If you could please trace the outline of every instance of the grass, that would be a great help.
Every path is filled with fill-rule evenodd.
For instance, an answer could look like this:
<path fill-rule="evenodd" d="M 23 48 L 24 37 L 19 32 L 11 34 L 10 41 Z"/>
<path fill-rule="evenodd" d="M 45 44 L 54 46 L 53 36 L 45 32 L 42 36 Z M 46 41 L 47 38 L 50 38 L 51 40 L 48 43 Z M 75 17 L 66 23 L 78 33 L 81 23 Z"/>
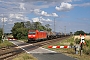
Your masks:
<path fill-rule="evenodd" d="M 31 55 L 26 53 L 23 53 L 19 55 L 15 58 L 11 60 L 38 60 L 36 58 Z"/>
<path fill-rule="evenodd" d="M 6 40 L 5 41 L 0 43 L 0 48 L 7 47 L 14 46 L 12 43 Z"/>
<path fill-rule="evenodd" d="M 86 48 L 85 48 L 85 51 L 87 51 L 85 52 L 83 51 L 83 54 L 80 56 L 80 51 L 79 54 L 75 54 L 75 51 L 74 48 L 67 48 L 67 49 L 63 48 L 61 50 L 60 48 L 54 49 L 53 48 L 48 48 L 49 45 L 44 46 L 44 48 L 47 48 L 49 49 L 58 52 L 58 53 L 62 53 L 68 56 L 67 56 L 74 57 L 74 58 L 77 58 L 78 60 L 90 60 L 90 55 L 89 54 L 86 54 L 86 52 L 90 53 L 90 50 L 86 50 L 86 48 L 88 49 L 88 48 L 90 48 L 90 46 L 88 47 L 85 46 Z M 63 40 L 59 42 L 54 44 L 52 44 L 52 46 L 58 46 L 59 45 L 61 46 L 61 45 L 75 45 L 76 42 L 74 41 L 74 37 L 70 37 L 70 38 Z M 88 44 L 89 46 L 90 44 Z M 89 43 L 89 42 L 88 42 Z M 89 52 L 88 52 L 89 51 Z"/>

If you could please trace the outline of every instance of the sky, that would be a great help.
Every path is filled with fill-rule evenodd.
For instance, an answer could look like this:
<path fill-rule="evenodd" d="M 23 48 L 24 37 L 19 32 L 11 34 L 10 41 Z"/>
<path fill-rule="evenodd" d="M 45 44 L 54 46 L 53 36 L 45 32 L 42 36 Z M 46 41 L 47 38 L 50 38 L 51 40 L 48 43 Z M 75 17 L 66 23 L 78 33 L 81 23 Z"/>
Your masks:
<path fill-rule="evenodd" d="M 4 31 L 5 33 L 9 33 L 14 25 L 14 23 L 19 22 L 24 22 L 28 21 L 33 22 L 41 22 L 42 24 L 43 25 L 50 24 L 50 28 L 52 28 L 52 31 L 61 32 L 66 32 L 66 33 L 79 31 L 82 30 L 85 32 L 89 33 L 90 31 L 90 0 L 0 0 L 0 28 L 2 28 L 3 24 L 3 19 L 4 21 Z M 55 27 L 55 31 L 54 29 Z"/>

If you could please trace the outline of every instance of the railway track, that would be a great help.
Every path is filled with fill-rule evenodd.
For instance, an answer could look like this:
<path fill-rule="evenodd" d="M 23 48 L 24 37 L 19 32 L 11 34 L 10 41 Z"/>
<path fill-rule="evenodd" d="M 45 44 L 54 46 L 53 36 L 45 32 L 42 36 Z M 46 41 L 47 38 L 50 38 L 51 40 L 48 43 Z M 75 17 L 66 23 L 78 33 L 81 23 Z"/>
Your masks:
<path fill-rule="evenodd" d="M 64 39 L 71 37 L 69 35 L 68 37 L 64 37 L 55 39 L 43 41 L 41 42 L 34 43 L 32 44 L 34 45 L 29 47 L 34 47 L 30 49 L 33 50 L 37 48 L 41 47 L 45 45 L 49 45 L 60 41 Z"/>
<path fill-rule="evenodd" d="M 48 45 L 50 45 L 60 41 L 64 39 L 68 38 L 70 37 L 64 37 L 60 38 L 49 40 L 39 42 L 35 43 L 31 43 L 34 45 L 23 47 L 22 46 L 23 50 L 24 50 L 28 52 L 28 54 L 30 50 L 31 51 L 43 46 Z"/>
<path fill-rule="evenodd" d="M 9 59 L 16 55 L 20 54 L 20 53 L 24 51 L 20 49 L 16 50 L 15 50 L 8 52 L 0 54 L 0 60 L 11 60 Z"/>

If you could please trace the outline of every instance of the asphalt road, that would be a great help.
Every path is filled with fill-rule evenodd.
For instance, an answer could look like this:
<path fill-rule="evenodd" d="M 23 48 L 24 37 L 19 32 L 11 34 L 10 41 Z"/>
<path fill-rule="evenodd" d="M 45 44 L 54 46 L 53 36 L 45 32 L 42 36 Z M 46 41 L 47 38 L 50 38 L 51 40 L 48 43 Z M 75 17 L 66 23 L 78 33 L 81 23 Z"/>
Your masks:
<path fill-rule="evenodd" d="M 76 59 L 75 59 L 71 57 L 69 57 L 61 53 L 50 53 L 38 54 L 40 53 L 36 54 L 37 53 L 33 54 L 31 54 L 39 60 L 78 60 Z"/>
<path fill-rule="evenodd" d="M 46 49 L 45 49 L 41 47 L 40 47 L 36 49 L 32 50 L 32 48 L 34 48 L 33 44 L 29 45 L 28 43 L 24 43 L 19 41 L 9 41 L 18 46 L 23 50 L 30 54 L 31 54 L 39 60 L 77 60 L 77 59 L 67 56 L 61 53 L 59 53 Z M 27 47 L 27 45 L 28 45 L 28 46 Z"/>

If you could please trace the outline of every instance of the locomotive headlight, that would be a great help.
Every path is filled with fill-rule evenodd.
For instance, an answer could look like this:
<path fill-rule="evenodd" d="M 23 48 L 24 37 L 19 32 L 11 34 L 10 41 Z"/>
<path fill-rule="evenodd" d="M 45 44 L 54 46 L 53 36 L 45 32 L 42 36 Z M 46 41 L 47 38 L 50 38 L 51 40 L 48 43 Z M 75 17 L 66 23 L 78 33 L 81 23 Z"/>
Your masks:
<path fill-rule="evenodd" d="M 31 35 L 27 35 L 30 36 L 31 38 Z"/>
<path fill-rule="evenodd" d="M 35 38 L 35 35 L 28 35 L 29 38 Z"/>
<path fill-rule="evenodd" d="M 35 35 L 32 36 L 35 37 Z"/>

